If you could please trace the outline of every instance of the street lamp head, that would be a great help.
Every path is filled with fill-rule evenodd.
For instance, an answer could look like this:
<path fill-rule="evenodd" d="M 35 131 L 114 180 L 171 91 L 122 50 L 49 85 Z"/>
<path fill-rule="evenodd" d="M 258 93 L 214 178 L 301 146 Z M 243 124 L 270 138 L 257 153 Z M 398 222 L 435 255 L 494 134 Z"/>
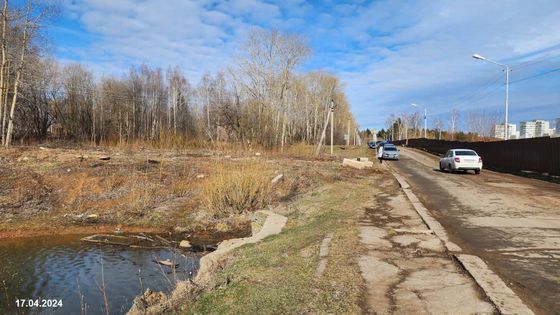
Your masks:
<path fill-rule="evenodd" d="M 476 59 L 485 60 L 486 60 L 486 58 L 480 55 L 475 53 L 472 57 Z"/>

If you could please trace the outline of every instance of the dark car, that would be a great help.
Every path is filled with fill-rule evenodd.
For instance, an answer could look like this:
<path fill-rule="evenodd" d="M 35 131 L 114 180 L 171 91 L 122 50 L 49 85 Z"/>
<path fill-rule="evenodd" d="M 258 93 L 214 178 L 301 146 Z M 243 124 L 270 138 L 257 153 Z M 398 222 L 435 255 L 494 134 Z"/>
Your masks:
<path fill-rule="evenodd" d="M 383 141 L 378 141 L 377 143 L 377 147 L 382 147 L 388 144 L 393 145 L 389 142 L 391 141 L 385 140 Z"/>
<path fill-rule="evenodd" d="M 371 141 L 367 143 L 369 144 L 368 145 L 370 149 L 376 149 L 377 147 L 377 143 L 379 142 Z"/>

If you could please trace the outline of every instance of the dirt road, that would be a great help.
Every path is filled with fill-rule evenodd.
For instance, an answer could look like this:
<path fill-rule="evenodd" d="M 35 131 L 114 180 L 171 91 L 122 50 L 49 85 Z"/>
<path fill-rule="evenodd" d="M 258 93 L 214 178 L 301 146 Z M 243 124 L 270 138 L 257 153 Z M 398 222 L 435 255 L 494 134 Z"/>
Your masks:
<path fill-rule="evenodd" d="M 481 175 L 441 172 L 437 168 L 439 158 L 417 150 L 401 148 L 401 161 L 389 162 L 392 167 L 405 177 L 418 197 L 444 227 L 447 231 L 452 241 L 460 245 L 466 253 L 480 256 L 537 314 L 556 314 L 560 313 L 560 251 L 560 185 L 546 182 L 483 170 Z"/>

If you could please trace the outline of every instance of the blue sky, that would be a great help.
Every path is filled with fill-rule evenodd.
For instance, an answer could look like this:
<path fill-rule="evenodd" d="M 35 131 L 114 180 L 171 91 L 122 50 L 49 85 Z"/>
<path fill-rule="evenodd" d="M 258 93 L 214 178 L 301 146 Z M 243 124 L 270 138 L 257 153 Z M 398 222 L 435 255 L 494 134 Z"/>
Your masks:
<path fill-rule="evenodd" d="M 510 93 L 510 122 L 534 119 L 553 119 L 560 116 L 560 2 L 556 1 L 317 1 L 286 0 L 282 1 L 244 0 L 232 1 L 134 0 L 63 0 L 61 17 L 45 30 L 54 41 L 53 55 L 64 63 L 76 61 L 83 63 L 99 76 L 105 73 L 117 75 L 127 72 L 130 66 L 145 63 L 156 66 L 180 65 L 194 85 L 205 71 L 216 72 L 231 63 L 247 31 L 253 27 L 274 28 L 306 36 L 314 52 L 302 68 L 306 70 L 324 69 L 342 78 L 354 113 L 361 128 L 383 128 L 390 114 L 396 115 L 417 111 L 409 104 L 416 103 L 428 107 L 428 125 L 438 116 L 448 125 L 450 109 L 454 107 L 460 111 L 461 127 L 465 128 L 467 112 L 481 112 L 503 114 L 504 74 L 500 67 L 471 58 L 474 52 L 512 66 Z"/>

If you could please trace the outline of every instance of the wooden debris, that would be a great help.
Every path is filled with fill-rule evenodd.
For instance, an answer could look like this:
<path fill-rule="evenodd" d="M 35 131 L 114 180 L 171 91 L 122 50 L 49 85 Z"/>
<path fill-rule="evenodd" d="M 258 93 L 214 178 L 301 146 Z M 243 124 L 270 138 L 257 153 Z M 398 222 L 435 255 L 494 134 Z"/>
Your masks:
<path fill-rule="evenodd" d="M 180 265 L 172 262 L 168 259 L 164 260 L 155 260 L 154 262 L 158 263 L 158 264 L 166 266 L 172 268 L 176 268 Z"/>
<path fill-rule="evenodd" d="M 274 185 L 275 184 L 280 181 L 283 177 L 283 174 L 280 174 L 278 175 L 272 179 L 271 183 Z"/>
<path fill-rule="evenodd" d="M 109 156 L 103 156 L 99 157 L 99 160 L 103 160 L 104 161 L 109 160 L 112 158 Z"/>
<path fill-rule="evenodd" d="M 170 246 L 161 241 L 157 241 L 145 235 L 124 235 L 102 234 L 97 234 L 82 238 L 81 241 L 106 245 L 113 245 L 134 247 L 141 248 L 164 248 Z"/>
<path fill-rule="evenodd" d="M 163 243 L 168 245 L 172 243 L 172 242 L 158 235 L 155 235 L 155 239 L 156 238 Z"/>

